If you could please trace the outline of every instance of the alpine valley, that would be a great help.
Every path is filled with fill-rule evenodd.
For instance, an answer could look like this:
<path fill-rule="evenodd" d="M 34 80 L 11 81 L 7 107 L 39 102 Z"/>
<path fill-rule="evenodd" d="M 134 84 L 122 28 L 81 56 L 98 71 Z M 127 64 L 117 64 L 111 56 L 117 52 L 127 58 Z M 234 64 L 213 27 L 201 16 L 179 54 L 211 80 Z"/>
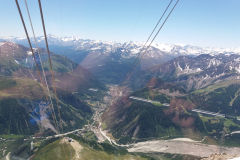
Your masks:
<path fill-rule="evenodd" d="M 48 63 L 48 56 L 44 47 L 44 37 L 36 37 L 40 48 L 35 50 L 39 64 L 41 59 L 46 76 L 46 80 L 38 75 L 44 78 L 44 73 L 34 65 L 34 61 L 25 38 L 10 37 L 0 38 L 0 159 L 28 159 L 39 160 L 63 159 L 90 160 L 97 156 L 99 160 L 116 159 L 180 159 L 193 160 L 208 157 L 217 152 L 229 157 L 240 156 L 240 49 L 205 48 L 188 45 L 153 44 L 145 54 L 141 54 L 144 49 L 142 42 L 128 42 L 124 43 L 90 40 L 73 37 L 57 37 L 49 34 L 48 38 L 53 64 L 54 82 Z"/>

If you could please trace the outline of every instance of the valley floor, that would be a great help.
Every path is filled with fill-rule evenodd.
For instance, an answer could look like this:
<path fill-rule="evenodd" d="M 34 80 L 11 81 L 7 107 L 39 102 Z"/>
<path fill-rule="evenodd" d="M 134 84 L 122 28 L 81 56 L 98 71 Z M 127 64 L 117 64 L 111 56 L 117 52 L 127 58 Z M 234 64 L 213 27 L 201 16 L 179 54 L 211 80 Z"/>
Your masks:
<path fill-rule="evenodd" d="M 214 154 L 226 154 L 232 157 L 239 157 L 240 155 L 240 148 L 234 148 L 224 147 L 213 145 L 209 145 L 201 143 L 196 141 L 192 141 L 187 139 L 179 139 L 173 140 L 175 139 L 171 140 L 156 140 L 141 142 L 134 144 L 133 145 L 133 146 L 128 149 L 129 152 L 133 152 L 152 153 L 163 153 L 180 154 L 191 155 L 199 157 L 208 157 Z"/>

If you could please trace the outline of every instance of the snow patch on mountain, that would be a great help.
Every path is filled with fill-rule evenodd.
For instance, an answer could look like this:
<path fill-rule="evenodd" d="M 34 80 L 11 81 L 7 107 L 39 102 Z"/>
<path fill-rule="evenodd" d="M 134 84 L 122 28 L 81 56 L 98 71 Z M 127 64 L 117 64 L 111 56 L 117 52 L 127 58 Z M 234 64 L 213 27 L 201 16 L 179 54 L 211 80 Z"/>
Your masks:
<path fill-rule="evenodd" d="M 213 66 L 219 66 L 222 62 L 221 61 L 214 58 L 215 59 L 210 59 L 210 61 L 207 68 L 209 68 Z"/>
<path fill-rule="evenodd" d="M 233 68 L 236 70 L 236 72 L 240 74 L 240 65 L 239 63 L 238 67 Z"/>
<path fill-rule="evenodd" d="M 174 45 L 167 44 L 161 43 L 162 44 L 158 43 L 160 44 L 156 43 L 152 45 L 153 47 L 157 48 L 162 51 L 165 52 L 171 52 L 174 47 Z"/>
<path fill-rule="evenodd" d="M 240 62 L 240 58 L 237 58 L 233 60 L 236 62 Z"/>
<path fill-rule="evenodd" d="M 13 61 L 17 62 L 15 63 L 19 65 L 20 63 L 16 60 Z"/>
<path fill-rule="evenodd" d="M 186 65 L 183 69 L 179 64 L 178 62 L 177 67 L 177 76 L 183 75 L 186 74 L 192 74 L 201 72 L 203 70 L 200 68 L 190 68 L 189 65 Z"/>

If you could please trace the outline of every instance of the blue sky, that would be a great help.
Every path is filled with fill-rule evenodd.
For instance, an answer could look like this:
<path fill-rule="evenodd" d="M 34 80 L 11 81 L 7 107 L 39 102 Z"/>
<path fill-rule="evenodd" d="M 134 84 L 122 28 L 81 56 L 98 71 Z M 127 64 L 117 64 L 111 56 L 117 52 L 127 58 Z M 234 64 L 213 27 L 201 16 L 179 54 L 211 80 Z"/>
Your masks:
<path fill-rule="evenodd" d="M 74 35 L 79 37 L 100 40 L 125 41 L 145 41 L 167 4 L 170 0 L 42 0 L 42 3 L 46 21 L 47 33 L 59 36 L 70 36 Z M 240 0 L 180 0 L 179 4 L 159 35 L 156 41 L 162 43 L 174 43 L 189 44 L 201 46 L 220 47 L 239 47 L 240 43 L 240 12 L 239 8 L 240 4 Z M 14 0 L 0 0 L 0 17 L 1 21 L 0 30 L 0 36 L 24 36 L 24 32 L 17 10 Z M 30 11 L 32 15 L 34 26 L 38 36 L 42 34 L 37 0 L 28 0 Z M 19 0 L 20 3 L 28 24 L 25 8 L 23 4 L 24 0 Z"/>

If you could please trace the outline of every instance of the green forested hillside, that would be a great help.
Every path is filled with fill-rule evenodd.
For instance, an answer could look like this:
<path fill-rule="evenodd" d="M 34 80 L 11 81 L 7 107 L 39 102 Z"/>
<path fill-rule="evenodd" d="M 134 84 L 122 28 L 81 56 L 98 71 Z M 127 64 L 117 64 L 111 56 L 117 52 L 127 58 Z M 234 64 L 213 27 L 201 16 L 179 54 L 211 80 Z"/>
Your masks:
<path fill-rule="evenodd" d="M 139 101 L 129 98 L 125 98 L 120 102 L 112 106 L 104 113 L 103 118 L 104 121 L 114 137 L 120 142 L 125 143 L 131 141 L 155 138 L 163 138 L 186 137 L 201 140 L 207 135 L 211 140 L 206 143 L 220 143 L 222 136 L 229 134 L 234 131 L 240 130 L 240 121 L 236 120 L 239 113 L 239 90 L 240 86 L 237 81 L 229 81 L 224 83 L 223 82 L 214 84 L 202 89 L 196 90 L 192 92 L 187 92 L 183 90 L 183 88 L 172 85 L 166 85 L 166 83 L 157 83 L 158 85 L 147 87 L 131 94 L 130 96 L 144 98 L 147 100 L 153 100 L 159 102 L 159 103 Z M 218 113 L 226 114 L 226 118 L 222 118 L 209 115 L 201 114 L 191 111 L 196 108 Z M 157 104 L 163 104 L 164 103 L 169 104 L 169 106 L 161 106 Z M 232 137 L 228 137 L 228 142 Z"/>
<path fill-rule="evenodd" d="M 30 79 L 22 78 L 0 78 L 1 84 L 6 84 L 1 86 L 0 93 L 0 134 L 32 134 L 38 132 L 40 125 L 36 123 L 40 120 L 37 117 L 41 116 L 39 110 L 40 102 L 44 100 L 47 96 L 46 89 L 43 90 L 37 82 Z M 59 104 L 61 117 L 64 119 L 64 130 L 69 130 L 80 127 L 87 122 L 92 113 L 90 107 L 83 103 L 77 96 L 70 93 L 65 94 L 61 93 L 63 94 L 59 95 Z M 52 119 L 49 107 L 44 115 L 51 121 Z M 55 112 L 58 113 L 58 110 L 56 104 L 56 99 L 52 99 L 55 107 Z M 71 98 L 72 103 L 69 102 Z"/>
<path fill-rule="evenodd" d="M 194 91 L 190 96 L 191 100 L 200 108 L 215 112 L 217 112 L 232 115 L 236 115 L 234 116 L 240 115 L 240 105 L 239 107 L 240 101 L 240 84 L 238 80 L 234 81 L 231 81 L 223 82 L 209 86 L 205 88 Z"/>

